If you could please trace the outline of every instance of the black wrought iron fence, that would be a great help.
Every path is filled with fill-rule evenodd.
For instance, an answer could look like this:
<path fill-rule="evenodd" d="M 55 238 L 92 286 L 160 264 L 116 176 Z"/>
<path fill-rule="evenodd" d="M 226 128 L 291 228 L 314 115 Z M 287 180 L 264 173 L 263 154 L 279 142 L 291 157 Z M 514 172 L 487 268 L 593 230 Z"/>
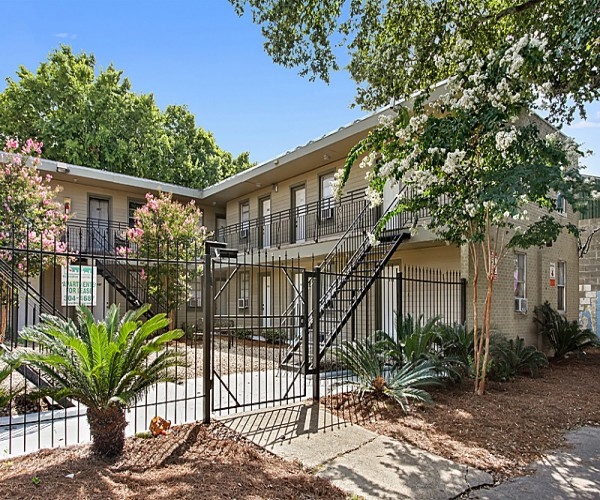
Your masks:
<path fill-rule="evenodd" d="M 157 414 L 177 424 L 202 418 L 205 399 L 202 381 L 202 358 L 203 313 L 200 291 L 202 287 L 202 245 L 198 242 L 151 242 L 145 247 L 133 250 L 126 237 L 120 244 L 128 250 L 119 255 L 114 250 L 115 240 L 108 238 L 100 241 L 114 245 L 109 253 L 105 244 L 98 244 L 98 233 L 90 234 L 87 227 L 70 227 L 68 236 L 63 235 L 54 242 L 45 241 L 35 245 L 26 241 L 0 247 L 0 348 L 17 356 L 22 351 L 40 349 L 37 345 L 23 341 L 19 333 L 26 327 L 37 324 L 44 313 L 66 319 L 75 319 L 77 305 L 87 306 L 98 321 L 104 318 L 110 305 L 114 303 L 120 304 L 121 314 L 149 302 L 151 306 L 148 316 L 164 312 L 170 319 L 171 327 L 184 329 L 185 334 L 180 340 L 172 342 L 169 348 L 179 352 L 185 361 L 186 366 L 173 370 L 180 383 L 161 383 L 146 392 L 138 403 L 129 410 L 127 432 L 131 434 L 148 429 L 150 419 Z M 76 400 L 54 401 L 48 398 L 30 400 L 29 395 L 41 386 L 55 383 L 32 368 L 22 366 L 1 383 L 0 392 L 14 396 L 10 402 L 0 409 L 0 454 L 17 454 L 45 447 L 62 446 L 89 440 L 85 406 Z M 157 250 L 161 245 L 173 245 L 178 251 L 166 250 L 163 257 Z"/>

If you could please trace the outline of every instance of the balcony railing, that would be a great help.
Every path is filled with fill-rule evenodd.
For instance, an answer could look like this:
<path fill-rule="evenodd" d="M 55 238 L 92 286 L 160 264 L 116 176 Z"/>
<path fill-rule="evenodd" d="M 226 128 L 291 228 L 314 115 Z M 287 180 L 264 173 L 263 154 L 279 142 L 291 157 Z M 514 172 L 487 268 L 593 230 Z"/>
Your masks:
<path fill-rule="evenodd" d="M 126 246 L 127 240 L 126 232 L 129 228 L 128 223 L 92 219 L 82 220 L 72 219 L 67 224 L 67 230 L 63 238 L 70 252 L 88 253 L 96 255 L 109 254 L 114 254 L 119 246 Z"/>
<path fill-rule="evenodd" d="M 224 227 L 217 231 L 216 237 L 218 241 L 227 243 L 229 247 L 241 250 L 250 250 L 266 248 L 279 248 L 284 245 L 308 242 L 317 242 L 327 237 L 342 234 L 363 210 L 367 203 L 363 189 L 348 193 L 339 200 L 328 199 L 310 203 L 301 207 L 289 209 L 266 216 Z M 365 229 L 369 229 L 375 224 L 379 217 L 378 209 L 371 209 L 368 216 L 361 219 Z"/>

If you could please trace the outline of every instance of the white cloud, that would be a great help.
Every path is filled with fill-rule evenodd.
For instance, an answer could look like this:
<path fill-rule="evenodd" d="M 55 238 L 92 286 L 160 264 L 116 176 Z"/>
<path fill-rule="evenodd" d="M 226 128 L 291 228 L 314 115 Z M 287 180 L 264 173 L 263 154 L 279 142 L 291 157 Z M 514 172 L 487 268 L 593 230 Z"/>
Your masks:
<path fill-rule="evenodd" d="M 600 121 L 587 120 L 583 121 L 583 120 L 574 123 L 565 128 L 572 129 L 581 129 L 600 128 Z"/>
<path fill-rule="evenodd" d="M 64 39 L 74 39 L 76 38 L 76 34 L 72 34 L 67 32 L 63 32 L 59 33 L 56 33 L 55 32 L 54 37 Z"/>

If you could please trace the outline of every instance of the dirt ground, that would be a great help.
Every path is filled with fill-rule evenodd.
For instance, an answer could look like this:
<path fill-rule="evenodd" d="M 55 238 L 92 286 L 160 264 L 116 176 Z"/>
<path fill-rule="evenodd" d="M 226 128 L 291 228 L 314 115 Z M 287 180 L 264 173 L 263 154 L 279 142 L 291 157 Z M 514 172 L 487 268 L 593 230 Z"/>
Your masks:
<path fill-rule="evenodd" d="M 311 475 L 296 464 L 279 459 L 240 438 L 236 433 L 216 423 L 209 426 L 194 424 L 177 427 L 169 435 L 145 439 L 129 438 L 121 460 L 111 462 L 91 457 L 88 446 L 81 445 L 57 450 L 45 450 L 26 456 L 0 462 L 0 498 L 16 500 L 25 499 L 92 500 L 123 499 L 249 499 L 344 499 L 345 494 L 325 480 Z"/>
<path fill-rule="evenodd" d="M 113 463 L 90 457 L 89 447 L 84 445 L 55 450 L 45 450 L 26 456 L 0 462 L 0 498 L 21 499 L 192 499 L 342 499 L 344 494 L 324 480 L 311 475 L 296 464 L 281 460 L 245 441 L 228 429 L 217 423 L 207 427 L 199 424 L 176 427 L 171 434 L 153 439 L 132 438 L 128 440 L 123 457 Z M 512 383 L 490 383 L 487 395 L 479 397 L 472 393 L 470 384 L 433 392 L 434 405 L 417 405 L 407 417 L 397 407 L 383 401 L 358 402 L 353 396 L 340 396 L 326 402 L 336 406 L 339 414 L 345 418 L 382 434 L 404 440 L 444 457 L 491 472 L 498 481 L 511 476 L 527 474 L 529 464 L 545 452 L 564 446 L 563 436 L 567 430 L 584 425 L 600 425 L 600 349 L 544 369 L 539 379 L 520 377 Z"/>
<path fill-rule="evenodd" d="M 397 406 L 381 401 L 358 402 L 356 397 L 345 395 L 326 402 L 333 405 L 339 415 L 378 433 L 402 440 L 449 459 L 490 472 L 498 480 L 529 473 L 528 465 L 546 452 L 564 446 L 564 434 L 568 430 L 585 425 L 600 425 L 600 350 L 591 350 L 586 355 L 576 356 L 542 370 L 540 378 L 518 377 L 514 382 L 490 383 L 485 397 L 475 395 L 469 382 L 452 388 L 433 391 L 434 405 L 416 405 L 406 417 Z"/>

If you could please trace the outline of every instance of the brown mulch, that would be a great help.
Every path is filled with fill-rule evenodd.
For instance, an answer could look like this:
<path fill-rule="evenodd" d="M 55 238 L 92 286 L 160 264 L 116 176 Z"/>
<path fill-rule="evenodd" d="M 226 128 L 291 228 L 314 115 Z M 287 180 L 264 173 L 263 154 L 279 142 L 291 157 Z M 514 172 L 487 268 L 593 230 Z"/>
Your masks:
<path fill-rule="evenodd" d="M 344 499 L 345 494 L 325 480 L 311 475 L 296 464 L 282 460 L 248 442 L 221 424 L 214 423 L 209 426 L 198 424 L 190 424 L 177 427 L 168 435 L 155 438 L 128 438 L 122 458 L 114 462 L 90 456 L 89 446 L 76 446 L 63 449 L 43 450 L 30 455 L 0 462 L 0 498 L 13 499 L 95 499 L 222 499 Z"/>
<path fill-rule="evenodd" d="M 418 447 L 455 461 L 488 471 L 498 480 L 529 473 L 529 465 L 543 454 L 565 446 L 564 435 L 570 429 L 587 425 L 600 426 L 600 350 L 590 350 L 587 354 L 570 358 L 543 370 L 539 378 L 519 377 L 512 382 L 489 383 L 486 396 L 475 395 L 469 382 L 450 388 L 432 391 L 434 405 L 415 405 L 409 415 L 404 415 L 398 406 L 386 401 L 370 399 L 359 401 L 352 394 L 344 394 L 325 401 L 334 413 L 383 435 L 406 441 Z"/>

